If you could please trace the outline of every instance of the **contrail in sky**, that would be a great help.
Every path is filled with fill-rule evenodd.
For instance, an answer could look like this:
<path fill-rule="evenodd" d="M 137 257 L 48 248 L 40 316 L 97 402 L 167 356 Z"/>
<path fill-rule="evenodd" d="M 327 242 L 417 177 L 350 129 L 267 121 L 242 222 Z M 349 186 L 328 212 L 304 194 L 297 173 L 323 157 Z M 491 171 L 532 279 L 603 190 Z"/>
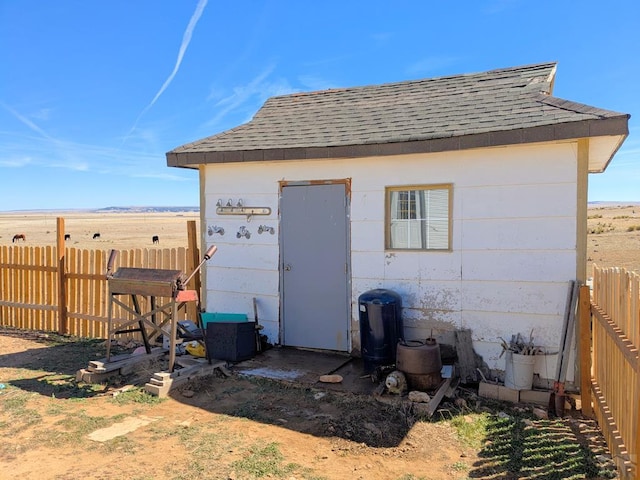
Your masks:
<path fill-rule="evenodd" d="M 183 35 L 182 43 L 181 43 L 176 62 L 173 70 L 150 103 L 145 107 L 136 120 L 133 126 L 123 141 L 123 144 L 132 134 L 141 118 L 155 103 L 170 84 L 177 73 L 180 67 L 183 57 L 190 42 L 195 27 L 203 12 L 208 0 L 199 0 L 195 10 Z"/>
<path fill-rule="evenodd" d="M 10 113 L 21 122 L 31 129 L 33 131 L 41 135 L 44 139 L 50 140 L 57 141 L 49 135 L 37 125 L 33 122 L 16 111 L 14 110 L 3 102 L 0 102 L 1 106 Z"/>

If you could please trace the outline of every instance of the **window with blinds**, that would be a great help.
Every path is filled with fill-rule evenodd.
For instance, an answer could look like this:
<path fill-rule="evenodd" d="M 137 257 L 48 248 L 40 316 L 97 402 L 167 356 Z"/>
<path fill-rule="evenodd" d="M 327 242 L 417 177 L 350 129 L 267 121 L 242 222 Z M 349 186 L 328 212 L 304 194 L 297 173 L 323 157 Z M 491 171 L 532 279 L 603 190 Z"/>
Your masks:
<path fill-rule="evenodd" d="M 387 235 L 386 248 L 391 249 L 436 250 L 450 250 L 451 224 L 451 185 L 435 185 L 431 186 L 387 187 Z"/>

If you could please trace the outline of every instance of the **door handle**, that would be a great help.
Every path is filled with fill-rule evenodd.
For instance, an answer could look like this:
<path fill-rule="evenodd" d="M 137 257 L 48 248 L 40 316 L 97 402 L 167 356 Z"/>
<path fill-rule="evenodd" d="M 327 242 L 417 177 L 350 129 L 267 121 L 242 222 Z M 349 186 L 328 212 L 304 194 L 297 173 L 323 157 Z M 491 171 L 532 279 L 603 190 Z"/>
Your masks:
<path fill-rule="evenodd" d="M 291 264 L 285 264 L 284 266 L 284 270 L 286 271 L 290 271 L 292 268 Z"/>

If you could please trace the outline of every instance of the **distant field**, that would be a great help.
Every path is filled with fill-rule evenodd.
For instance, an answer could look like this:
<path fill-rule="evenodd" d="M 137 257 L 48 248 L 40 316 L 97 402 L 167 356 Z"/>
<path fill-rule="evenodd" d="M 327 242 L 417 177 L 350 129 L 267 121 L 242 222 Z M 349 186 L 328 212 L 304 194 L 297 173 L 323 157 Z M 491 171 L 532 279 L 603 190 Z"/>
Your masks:
<path fill-rule="evenodd" d="M 64 231 L 71 236 L 67 244 L 74 247 L 92 249 L 124 249 L 154 247 L 187 247 L 187 222 L 194 219 L 199 232 L 199 213 L 191 211 L 185 212 L 171 212 L 128 212 L 106 213 L 88 212 L 84 213 L 72 212 L 44 213 L 40 212 L 0 213 L 0 245 L 29 245 L 36 246 L 55 245 L 57 217 L 63 218 L 65 226 Z M 26 238 L 25 242 L 11 243 L 15 234 L 24 234 Z M 156 234 L 159 238 L 159 244 L 153 245 L 152 238 Z M 93 239 L 94 233 L 99 233 L 101 237 Z"/>
<path fill-rule="evenodd" d="M 621 267 L 640 273 L 640 204 L 626 205 L 597 205 L 589 205 L 588 214 L 588 227 L 589 231 L 587 248 L 588 258 L 588 275 L 591 276 L 593 262 L 601 267 Z"/>

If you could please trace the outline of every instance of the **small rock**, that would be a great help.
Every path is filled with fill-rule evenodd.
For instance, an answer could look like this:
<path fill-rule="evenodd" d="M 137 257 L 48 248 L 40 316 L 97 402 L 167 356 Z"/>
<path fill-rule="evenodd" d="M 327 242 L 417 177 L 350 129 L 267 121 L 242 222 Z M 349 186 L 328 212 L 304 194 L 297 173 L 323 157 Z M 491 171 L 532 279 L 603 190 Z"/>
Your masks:
<path fill-rule="evenodd" d="M 326 393 L 324 392 L 318 392 L 314 394 L 314 399 L 317 400 L 318 400 L 326 396 Z"/>
<path fill-rule="evenodd" d="M 502 411 L 497 414 L 498 418 L 507 419 L 511 417 L 506 413 Z"/>
<path fill-rule="evenodd" d="M 533 427 L 534 425 L 533 421 L 532 421 L 529 419 L 525 419 L 521 421 L 523 422 L 522 423 L 528 427 Z"/>
<path fill-rule="evenodd" d="M 532 412 L 534 416 L 535 416 L 539 419 L 548 419 L 548 414 L 545 410 L 538 408 L 533 408 Z"/>
<path fill-rule="evenodd" d="M 429 395 L 425 392 L 415 391 L 411 391 L 408 395 L 408 400 L 413 402 L 422 403 L 428 403 L 431 399 Z"/>
<path fill-rule="evenodd" d="M 460 408 L 464 409 L 468 408 L 468 405 L 465 399 L 461 398 L 456 398 L 454 402 L 455 405 Z"/>
<path fill-rule="evenodd" d="M 364 427 L 373 434 L 379 437 L 383 436 L 382 435 L 382 431 L 375 425 L 372 423 L 368 422 L 364 424 Z"/>
<path fill-rule="evenodd" d="M 195 392 L 191 390 L 185 390 L 181 392 L 181 393 L 183 397 L 190 398 L 194 396 Z"/>

